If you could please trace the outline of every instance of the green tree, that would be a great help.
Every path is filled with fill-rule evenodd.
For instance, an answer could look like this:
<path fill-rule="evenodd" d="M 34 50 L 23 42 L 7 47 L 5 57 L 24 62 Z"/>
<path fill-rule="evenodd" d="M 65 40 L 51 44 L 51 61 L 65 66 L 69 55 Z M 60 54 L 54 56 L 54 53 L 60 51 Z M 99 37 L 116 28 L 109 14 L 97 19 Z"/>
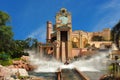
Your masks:
<path fill-rule="evenodd" d="M 93 36 L 92 39 L 92 41 L 104 41 L 104 38 L 101 36 Z"/>
<path fill-rule="evenodd" d="M 117 32 L 120 30 L 119 26 L 120 28 L 120 22 L 118 22 L 111 30 L 111 39 L 114 43 L 115 41 L 116 36 Z"/>
<path fill-rule="evenodd" d="M 11 57 L 14 58 L 18 58 L 22 56 L 23 55 L 28 55 L 28 54 L 24 52 L 25 46 L 26 45 L 25 40 L 14 40 L 11 46 L 11 50 L 12 52 Z"/>
<path fill-rule="evenodd" d="M 29 38 L 28 38 L 25 40 L 14 40 L 13 38 L 13 34 L 11 26 L 7 26 L 9 25 L 7 24 L 10 20 L 10 18 L 8 14 L 4 12 L 0 11 L 0 53 L 2 56 L 0 59 L 1 60 L 0 63 L 4 61 L 2 60 L 8 58 L 6 57 L 14 58 L 18 58 L 22 56 L 23 55 L 29 55 L 25 53 L 24 50 L 25 49 L 32 49 L 34 46 L 36 49 L 37 45 L 37 39 Z M 8 61 L 9 63 L 9 60 L 5 60 Z"/>
<path fill-rule="evenodd" d="M 36 48 L 37 47 L 37 43 L 38 43 L 37 39 L 33 38 L 29 38 L 31 37 L 27 38 L 25 41 L 25 45 L 24 47 L 25 49 L 29 49 Z"/>
<path fill-rule="evenodd" d="M 119 45 L 120 35 L 120 20 L 111 30 L 111 40 L 115 43 L 116 43 L 117 46 L 120 50 L 120 43 Z"/>
<path fill-rule="evenodd" d="M 6 25 L 6 23 L 10 21 L 10 16 L 6 13 L 2 11 L 0 11 L 0 26 L 5 25 Z"/>
<path fill-rule="evenodd" d="M 0 11 L 0 52 L 2 52 L 3 51 L 8 53 L 9 51 L 10 53 L 10 49 L 13 38 L 13 34 L 12 29 L 11 27 L 7 25 L 7 23 L 10 19 L 9 15 L 7 13 Z"/>

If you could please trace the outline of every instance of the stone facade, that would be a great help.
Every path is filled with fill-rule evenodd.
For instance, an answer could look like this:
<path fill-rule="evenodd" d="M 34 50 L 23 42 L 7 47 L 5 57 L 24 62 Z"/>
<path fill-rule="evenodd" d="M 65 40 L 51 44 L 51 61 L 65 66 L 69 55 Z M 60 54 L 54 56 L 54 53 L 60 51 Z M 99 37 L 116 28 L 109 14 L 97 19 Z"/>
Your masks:
<path fill-rule="evenodd" d="M 111 35 L 111 30 L 108 28 L 103 29 L 101 32 L 85 32 L 81 30 L 74 31 L 72 32 L 72 41 L 73 43 L 76 44 L 77 48 L 85 48 L 87 44 L 91 44 L 91 43 L 94 43 L 95 45 L 97 45 L 96 47 L 98 47 L 99 48 L 100 44 L 98 43 L 98 41 L 92 41 L 92 38 L 93 36 L 102 36 L 104 38 L 105 41 L 99 41 L 102 44 L 102 43 L 105 43 L 106 44 L 106 43 L 111 43 L 111 42 L 109 42 L 110 41 L 110 39 L 111 38 L 110 35 Z M 99 45 L 98 44 L 99 44 Z"/>
<path fill-rule="evenodd" d="M 101 36 L 107 41 L 111 40 L 110 39 L 110 29 L 108 28 L 102 30 L 104 31 L 98 32 L 85 32 L 81 30 L 72 31 L 72 18 L 70 12 L 67 11 L 67 9 L 63 8 L 56 14 L 55 19 L 55 23 L 56 24 L 52 25 L 52 22 L 48 21 L 47 24 L 47 31 L 46 40 L 46 44 L 42 44 L 40 43 L 38 47 L 38 49 L 41 55 L 51 55 L 55 57 L 56 59 L 61 61 L 64 62 L 68 59 L 70 59 L 74 57 L 75 56 L 76 56 L 80 55 L 82 50 L 81 49 L 85 48 L 88 43 L 90 44 L 91 42 L 92 37 L 95 36 Z M 96 44 L 95 42 L 94 44 Z"/>

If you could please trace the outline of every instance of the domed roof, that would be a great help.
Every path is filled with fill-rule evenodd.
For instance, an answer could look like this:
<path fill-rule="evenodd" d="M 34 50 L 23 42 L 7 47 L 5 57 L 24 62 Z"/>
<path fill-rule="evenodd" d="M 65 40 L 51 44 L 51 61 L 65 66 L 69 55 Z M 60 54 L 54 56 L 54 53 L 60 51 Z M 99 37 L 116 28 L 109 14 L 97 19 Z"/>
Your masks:
<path fill-rule="evenodd" d="M 65 8 L 61 8 L 60 11 L 62 12 L 66 12 L 68 10 Z"/>

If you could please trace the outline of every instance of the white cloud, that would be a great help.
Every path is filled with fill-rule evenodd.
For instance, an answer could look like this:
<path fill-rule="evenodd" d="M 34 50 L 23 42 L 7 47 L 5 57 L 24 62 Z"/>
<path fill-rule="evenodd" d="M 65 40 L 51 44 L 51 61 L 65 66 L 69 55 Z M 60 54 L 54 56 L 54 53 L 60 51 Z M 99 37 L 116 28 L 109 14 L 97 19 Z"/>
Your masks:
<path fill-rule="evenodd" d="M 114 9 L 118 7 L 120 7 L 120 2 L 119 4 L 120 1 L 118 0 L 109 0 L 111 1 L 104 4 L 103 5 L 102 7 L 105 9 L 110 8 L 114 8 Z"/>
<path fill-rule="evenodd" d="M 112 0 L 109 2 L 105 3 L 99 7 L 98 13 L 96 14 L 101 15 L 103 13 L 104 16 L 100 18 L 99 22 L 97 23 L 96 24 L 94 28 L 94 30 L 100 30 L 107 27 L 112 28 L 120 19 L 120 0 Z"/>
<path fill-rule="evenodd" d="M 29 37 L 38 39 L 38 41 L 43 42 L 47 41 L 46 40 L 46 25 L 43 25 L 41 26 L 37 29 L 35 30 L 26 37 L 28 38 Z"/>

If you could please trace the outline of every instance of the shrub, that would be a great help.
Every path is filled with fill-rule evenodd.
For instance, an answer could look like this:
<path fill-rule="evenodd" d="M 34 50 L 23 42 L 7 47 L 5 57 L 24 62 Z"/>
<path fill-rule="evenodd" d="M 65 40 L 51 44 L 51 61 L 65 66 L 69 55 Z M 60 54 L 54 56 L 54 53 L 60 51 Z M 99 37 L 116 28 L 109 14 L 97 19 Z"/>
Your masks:
<path fill-rule="evenodd" d="M 21 80 L 25 80 L 29 78 L 28 76 L 19 76 L 17 77 Z"/>
<path fill-rule="evenodd" d="M 22 58 L 13 58 L 13 60 L 20 60 Z"/>
<path fill-rule="evenodd" d="M 9 60 L 10 59 L 10 55 L 6 53 L 2 52 L 0 55 L 0 60 Z"/>
<path fill-rule="evenodd" d="M 30 55 L 28 53 L 20 52 L 16 52 L 12 54 L 11 57 L 14 58 L 19 58 L 23 56 L 23 55 L 28 56 Z"/>
<path fill-rule="evenodd" d="M 4 66 L 7 66 L 12 64 L 12 60 L 10 59 L 8 60 L 0 60 L 0 64 Z"/>

